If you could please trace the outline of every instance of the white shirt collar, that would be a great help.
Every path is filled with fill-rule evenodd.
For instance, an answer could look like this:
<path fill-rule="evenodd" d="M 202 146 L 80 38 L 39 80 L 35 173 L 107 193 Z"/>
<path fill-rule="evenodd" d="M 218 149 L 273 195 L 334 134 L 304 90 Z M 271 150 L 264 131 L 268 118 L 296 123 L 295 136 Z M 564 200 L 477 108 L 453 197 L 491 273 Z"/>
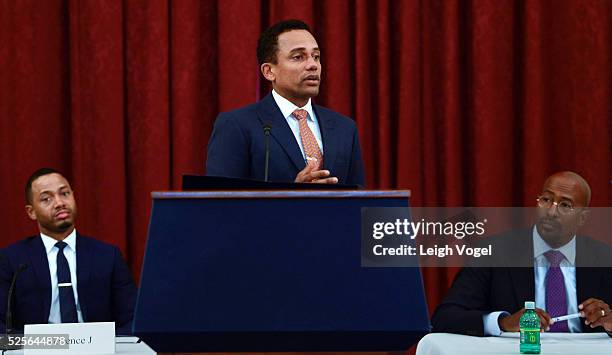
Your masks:
<path fill-rule="evenodd" d="M 46 235 L 41 232 L 40 235 L 46 250 L 46 253 L 49 254 L 55 246 L 58 241 L 51 237 Z M 69 248 L 73 251 L 76 251 L 76 228 L 74 228 L 72 232 L 63 240 L 67 245 L 67 248 Z"/>
<path fill-rule="evenodd" d="M 550 247 L 542 238 L 539 234 L 535 225 L 534 224 L 533 231 L 533 235 L 534 257 L 536 259 L 541 256 L 545 253 L 550 250 L 556 250 L 562 253 L 570 264 L 573 266 L 575 265 L 576 247 L 576 236 L 574 235 L 570 241 L 561 247 L 557 249 Z"/>
<path fill-rule="evenodd" d="M 282 96 L 273 89 L 272 91 L 272 95 L 277 105 L 286 119 L 292 117 L 292 113 L 297 109 L 303 109 L 307 111 L 309 120 L 314 121 L 315 117 L 313 112 L 311 99 L 309 98 L 307 102 L 303 107 L 299 107 L 294 104 Z"/>

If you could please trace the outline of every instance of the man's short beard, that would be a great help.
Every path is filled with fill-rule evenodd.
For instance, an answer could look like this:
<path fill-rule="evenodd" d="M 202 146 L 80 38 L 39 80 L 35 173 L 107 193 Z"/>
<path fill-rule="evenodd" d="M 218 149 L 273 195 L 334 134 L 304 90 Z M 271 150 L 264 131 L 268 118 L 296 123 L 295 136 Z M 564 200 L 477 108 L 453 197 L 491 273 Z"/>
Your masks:
<path fill-rule="evenodd" d="M 64 221 L 59 225 L 57 227 L 58 232 L 63 232 L 71 228 L 73 224 L 67 221 Z"/>

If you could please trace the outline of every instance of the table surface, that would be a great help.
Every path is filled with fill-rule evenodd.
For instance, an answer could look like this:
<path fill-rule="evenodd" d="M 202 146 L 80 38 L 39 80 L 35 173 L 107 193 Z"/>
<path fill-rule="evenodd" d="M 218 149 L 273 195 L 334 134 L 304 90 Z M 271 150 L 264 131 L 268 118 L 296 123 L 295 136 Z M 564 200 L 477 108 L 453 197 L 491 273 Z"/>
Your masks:
<path fill-rule="evenodd" d="M 501 354 L 520 354 L 519 347 L 519 333 L 504 333 L 499 337 L 478 337 L 444 333 L 431 333 L 422 338 L 418 345 L 416 355 L 424 355 Z M 541 333 L 541 354 L 587 354 L 592 355 L 605 354 L 612 355 L 612 339 L 605 333 Z"/>
<path fill-rule="evenodd" d="M 128 354 L 149 355 L 156 355 L 157 353 L 146 344 L 143 341 L 138 343 L 122 343 L 116 344 L 116 353 L 121 354 Z"/>
<path fill-rule="evenodd" d="M 116 349 L 116 354 L 122 354 L 126 355 L 130 354 L 139 355 L 156 355 L 157 353 L 146 344 L 143 342 L 122 342 L 127 340 L 126 339 L 118 340 L 122 338 L 117 338 Z M 6 351 L 5 354 L 10 355 L 20 355 L 24 353 L 23 350 Z"/>

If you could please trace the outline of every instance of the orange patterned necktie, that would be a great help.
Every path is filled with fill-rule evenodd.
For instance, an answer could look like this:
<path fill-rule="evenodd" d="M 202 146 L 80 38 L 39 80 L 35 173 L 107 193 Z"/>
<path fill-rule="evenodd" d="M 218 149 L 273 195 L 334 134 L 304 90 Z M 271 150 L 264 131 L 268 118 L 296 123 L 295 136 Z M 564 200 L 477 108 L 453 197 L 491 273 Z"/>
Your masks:
<path fill-rule="evenodd" d="M 317 158 L 317 163 L 314 170 L 319 170 L 323 168 L 323 156 L 316 139 L 314 135 L 310 129 L 307 123 L 308 111 L 301 109 L 297 109 L 292 113 L 294 117 L 298 120 L 299 126 L 299 130 L 300 136 L 306 157 L 309 158 Z"/>

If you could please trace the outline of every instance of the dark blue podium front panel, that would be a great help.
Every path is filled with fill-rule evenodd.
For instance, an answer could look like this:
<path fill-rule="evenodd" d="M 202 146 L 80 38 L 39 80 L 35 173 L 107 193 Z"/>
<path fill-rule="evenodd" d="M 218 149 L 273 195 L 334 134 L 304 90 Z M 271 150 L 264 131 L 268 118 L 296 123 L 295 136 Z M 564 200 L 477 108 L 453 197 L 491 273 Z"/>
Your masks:
<path fill-rule="evenodd" d="M 297 192 L 288 197 L 260 192 L 251 194 L 237 192 L 224 194 L 193 193 L 155 193 L 133 330 L 157 351 L 168 352 L 209 351 L 381 351 L 406 349 L 430 329 L 419 268 L 365 268 L 360 265 L 361 256 L 360 221 L 362 207 L 408 207 L 408 197 L 370 197 L 367 192 L 347 193 Z"/>

